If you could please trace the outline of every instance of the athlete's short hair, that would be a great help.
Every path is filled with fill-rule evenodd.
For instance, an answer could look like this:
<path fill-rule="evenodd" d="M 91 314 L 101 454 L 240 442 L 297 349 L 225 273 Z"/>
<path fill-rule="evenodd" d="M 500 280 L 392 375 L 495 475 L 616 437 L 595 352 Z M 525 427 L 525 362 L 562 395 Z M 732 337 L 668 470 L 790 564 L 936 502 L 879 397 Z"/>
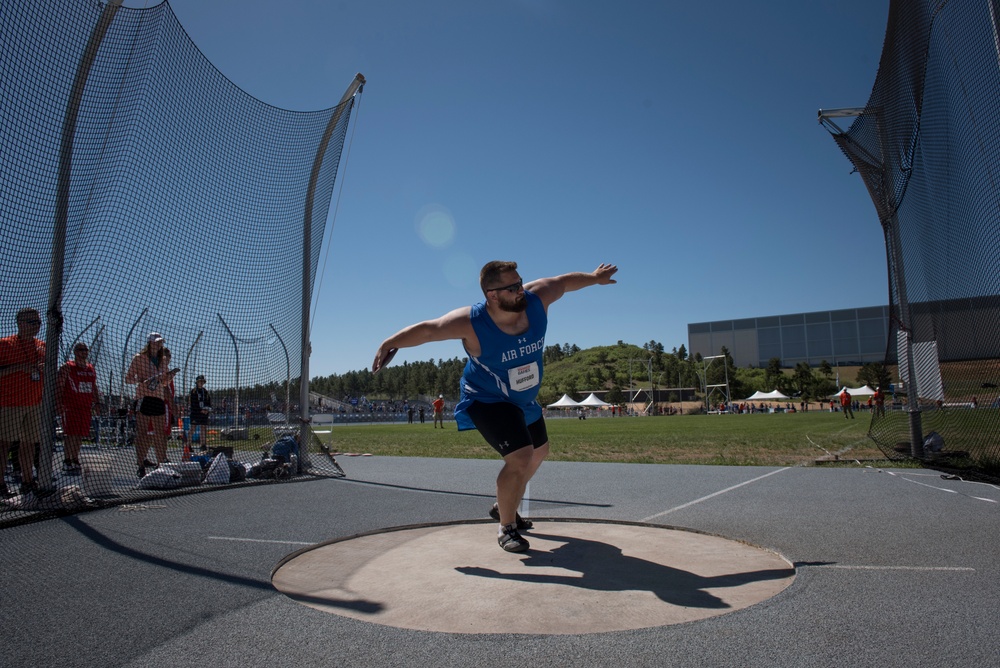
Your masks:
<path fill-rule="evenodd" d="M 480 273 L 480 285 L 484 295 L 492 288 L 487 287 L 491 285 L 498 287 L 494 284 L 499 283 L 501 274 L 517 270 L 517 263 L 510 261 L 502 261 L 496 260 L 490 262 L 483 266 Z"/>

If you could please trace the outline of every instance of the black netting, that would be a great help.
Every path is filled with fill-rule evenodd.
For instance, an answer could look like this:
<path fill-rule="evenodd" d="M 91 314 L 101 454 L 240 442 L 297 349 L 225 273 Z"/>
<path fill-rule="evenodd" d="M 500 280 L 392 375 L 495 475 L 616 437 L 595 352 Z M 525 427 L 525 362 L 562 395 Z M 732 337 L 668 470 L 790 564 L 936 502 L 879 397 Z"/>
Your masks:
<path fill-rule="evenodd" d="M 1000 469 L 1000 306 L 1000 76 L 1000 6 L 999 2 L 893 0 L 878 74 L 867 106 L 846 132 L 835 132 L 835 139 L 859 171 L 873 200 L 886 237 L 893 332 L 888 344 L 886 364 L 897 365 L 902 385 L 896 396 L 898 409 L 874 418 L 870 434 L 889 457 L 942 456 L 994 474 Z"/>
<path fill-rule="evenodd" d="M 0 376 L 8 400 L 34 381 L 45 385 L 41 419 L 60 417 L 54 439 L 42 427 L 35 482 L 58 498 L 72 498 L 83 477 L 62 474 L 64 459 L 82 459 L 88 497 L 134 498 L 136 491 L 143 437 L 157 437 L 145 459 L 180 461 L 192 445 L 195 456 L 224 446 L 249 468 L 299 414 L 303 313 L 309 305 L 335 180 L 354 97 L 348 95 L 338 107 L 308 113 L 277 109 L 250 96 L 219 73 L 190 40 L 167 3 L 145 10 L 116 8 L 85 0 L 4 4 L 0 14 L 0 193 L 2 200 L 0 334 L 15 335 L 15 315 L 24 308 L 36 309 L 42 321 L 38 339 L 49 342 L 48 363 L 37 382 L 26 372 Z M 64 449 L 55 369 L 71 358 L 76 342 L 88 343 L 103 400 L 79 458 Z M 153 370 L 179 369 L 173 378 L 176 406 L 162 420 L 167 449 L 158 435 L 137 433 L 148 420 L 137 412 L 137 393 L 170 397 L 170 389 L 135 384 L 127 373 L 152 332 L 161 333 L 173 357 Z M 17 455 L 25 417 L 9 410 L 6 420 L 18 426 L 1 434 L 13 461 L 4 460 L 7 486 L 15 495 L 27 478 Z M 195 435 L 188 422 L 188 394 L 204 374 L 213 409 Z M 294 472 L 338 473 L 311 436 Z M 32 493 L 7 499 L 8 514 L 60 504 Z M 9 340 L 0 367 L 11 364 L 15 344 Z M 44 443 L 55 443 L 52 463 L 46 455 Z"/>

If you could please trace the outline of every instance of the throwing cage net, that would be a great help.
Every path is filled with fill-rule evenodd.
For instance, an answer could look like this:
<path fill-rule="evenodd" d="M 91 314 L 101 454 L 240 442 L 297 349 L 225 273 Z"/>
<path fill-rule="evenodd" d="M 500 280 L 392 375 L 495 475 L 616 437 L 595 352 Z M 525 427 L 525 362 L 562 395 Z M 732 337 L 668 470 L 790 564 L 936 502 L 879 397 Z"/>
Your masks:
<path fill-rule="evenodd" d="M 896 370 L 895 394 L 887 396 L 885 411 L 875 411 L 869 434 L 888 457 L 944 458 L 959 466 L 997 475 L 1000 471 L 1000 234 L 1000 38 L 1000 1 L 892 0 L 879 69 L 870 99 L 864 108 L 819 114 L 860 174 L 872 198 L 886 237 L 892 330 L 885 363 Z M 834 119 L 840 116 L 857 116 L 847 131 L 841 131 Z"/>
<path fill-rule="evenodd" d="M 337 107 L 313 112 L 284 111 L 252 98 L 215 69 L 192 43 L 167 3 L 141 10 L 83 0 L 5 4 L 0 14 L 0 188 L 3 206 L 0 251 L 0 400 L 4 477 L 0 523 L 105 500 L 112 503 L 239 479 L 274 480 L 305 474 L 343 475 L 314 431 L 299 434 L 308 367 L 308 313 L 333 190 L 352 107 L 364 81 L 360 74 Z M 100 403 L 92 403 L 91 387 L 99 389 Z"/>

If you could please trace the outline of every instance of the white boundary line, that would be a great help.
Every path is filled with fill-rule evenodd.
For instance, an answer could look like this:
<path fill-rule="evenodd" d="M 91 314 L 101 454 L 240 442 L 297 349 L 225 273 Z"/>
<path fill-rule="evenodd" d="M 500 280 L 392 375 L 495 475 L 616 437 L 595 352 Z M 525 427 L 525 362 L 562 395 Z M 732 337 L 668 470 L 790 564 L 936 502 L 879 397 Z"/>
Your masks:
<path fill-rule="evenodd" d="M 747 485 L 784 471 L 788 470 L 792 467 L 785 467 L 743 482 L 700 498 L 664 511 L 654 514 L 639 521 L 644 522 L 648 522 L 673 512 L 686 508 Z"/>
<path fill-rule="evenodd" d="M 909 566 L 876 566 L 854 565 L 826 564 L 824 565 L 808 566 L 817 568 L 830 569 L 857 570 L 880 571 L 921 571 L 944 572 L 976 572 L 976 568 L 966 567 L 931 567 Z"/>
<path fill-rule="evenodd" d="M 207 536 L 207 540 L 218 540 L 240 542 L 267 543 L 271 544 L 294 545 L 300 545 L 304 546 L 315 545 L 316 543 L 293 541 L 267 540 L 263 539 L 239 538 L 231 537 Z"/>
<path fill-rule="evenodd" d="M 880 472 L 885 473 L 891 476 L 913 484 L 935 490 L 958 495 L 968 498 L 994 504 L 1000 503 L 997 500 L 985 497 L 980 497 L 969 494 L 953 489 L 929 484 L 912 479 L 910 476 L 915 476 L 932 477 L 938 474 L 928 474 L 886 471 L 881 469 L 874 469 Z M 985 484 L 990 487 L 997 488 L 995 485 L 984 483 L 974 483 L 977 484 Z M 970 481 L 961 481 L 965 483 Z"/>

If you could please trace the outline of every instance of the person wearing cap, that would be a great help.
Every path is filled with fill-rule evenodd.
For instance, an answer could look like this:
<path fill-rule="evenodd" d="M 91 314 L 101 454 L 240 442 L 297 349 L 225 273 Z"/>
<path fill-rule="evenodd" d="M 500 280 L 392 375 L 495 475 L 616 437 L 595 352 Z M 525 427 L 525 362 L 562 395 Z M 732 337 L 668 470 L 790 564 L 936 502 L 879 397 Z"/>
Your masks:
<path fill-rule="evenodd" d="M 147 468 L 155 465 L 146 458 L 150 449 L 164 433 L 166 426 L 166 404 L 163 397 L 164 388 L 173 378 L 177 370 L 169 371 L 163 353 L 164 339 L 158 332 L 151 332 L 147 338 L 147 343 L 139 353 L 133 358 L 125 378 L 125 383 L 136 386 L 136 394 L 135 398 L 138 403 L 138 412 L 136 418 L 136 436 L 135 440 L 138 469 L 136 474 L 141 478 L 145 476 Z M 159 463 L 166 461 L 165 452 L 163 458 Z"/>
<path fill-rule="evenodd" d="M 38 311 L 32 308 L 23 308 L 16 313 L 17 334 L 0 338 L 0 463 L 5 469 L 10 446 L 16 442 L 20 442 L 19 459 L 22 479 L 20 492 L 25 493 L 38 491 L 33 474 L 35 451 L 40 440 L 43 367 L 45 355 L 45 342 L 35 338 L 41 327 L 41 319 Z M 0 468 L 0 494 L 6 497 L 11 495 L 6 486 Z"/>
<path fill-rule="evenodd" d="M 439 397 L 432 402 L 434 416 L 433 414 L 434 422 L 434 428 L 437 428 L 438 424 L 440 423 L 442 429 L 444 429 L 443 420 L 443 411 L 445 403 L 443 398 L 443 394 L 439 394 Z"/>
<path fill-rule="evenodd" d="M 852 406 L 852 397 L 845 387 L 840 395 L 840 402 L 844 413 L 845 419 L 853 419 L 855 418 Z"/>
<path fill-rule="evenodd" d="M 100 399 L 95 368 L 88 360 L 89 350 L 87 344 L 81 341 L 75 344 L 73 350 L 74 358 L 63 364 L 58 373 L 56 394 L 57 408 L 62 420 L 64 452 L 63 472 L 68 475 L 78 475 L 82 472 L 79 458 L 82 439 L 91 435 L 92 414 L 99 408 Z"/>
<path fill-rule="evenodd" d="M 881 417 L 885 415 L 885 410 L 884 406 L 885 400 L 885 396 L 884 392 L 880 386 L 877 386 L 875 393 L 872 397 L 875 405 L 876 417 Z"/>
<path fill-rule="evenodd" d="M 209 420 L 209 414 L 212 409 L 211 395 L 206 389 L 206 380 L 204 375 L 198 375 L 196 379 L 196 387 L 189 393 L 189 405 L 190 427 L 189 442 L 193 442 L 195 432 L 197 428 L 202 450 L 206 449 L 206 437 Z"/>

